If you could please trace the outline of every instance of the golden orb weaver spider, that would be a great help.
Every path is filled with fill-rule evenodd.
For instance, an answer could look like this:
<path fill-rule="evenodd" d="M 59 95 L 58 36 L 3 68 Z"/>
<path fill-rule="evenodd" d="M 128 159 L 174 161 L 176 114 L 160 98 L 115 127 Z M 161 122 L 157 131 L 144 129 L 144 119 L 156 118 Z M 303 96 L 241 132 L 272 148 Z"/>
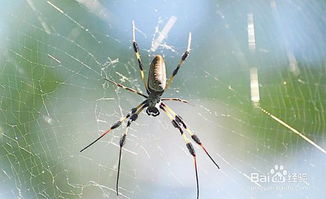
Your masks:
<path fill-rule="evenodd" d="M 132 21 L 132 44 L 139 67 L 140 71 L 140 75 L 145 87 L 148 96 L 140 92 L 105 78 L 105 80 L 122 88 L 146 98 L 144 101 L 130 111 L 127 115 L 116 122 L 106 131 L 103 133 L 96 139 L 80 151 L 81 153 L 114 129 L 118 128 L 124 121 L 128 119 L 126 129 L 120 140 L 119 145 L 120 146 L 118 164 L 118 170 L 116 182 L 116 192 L 119 196 L 119 178 L 121 161 L 122 149 L 126 141 L 126 137 L 131 123 L 137 119 L 140 112 L 141 112 L 146 108 L 146 113 L 150 116 L 157 117 L 160 113 L 158 107 L 169 117 L 174 127 L 179 130 L 189 152 L 192 156 L 194 161 L 197 195 L 197 199 L 199 198 L 199 185 L 196 155 L 194 148 L 190 140 L 184 132 L 184 130 L 188 133 L 192 140 L 201 147 L 210 159 L 215 165 L 219 169 L 218 165 L 205 148 L 196 134 L 191 131 L 183 120 L 180 115 L 176 114 L 170 107 L 166 105 L 163 101 L 177 101 L 185 103 L 189 103 L 187 101 L 179 98 L 161 98 L 161 97 L 165 90 L 169 87 L 180 68 L 190 53 L 191 37 L 191 33 L 189 33 L 187 48 L 177 66 L 168 80 L 166 80 L 166 70 L 164 60 L 161 55 L 156 55 L 150 65 L 148 81 L 146 82 L 142 63 L 138 45 L 135 38 L 135 28 L 134 21 Z"/>

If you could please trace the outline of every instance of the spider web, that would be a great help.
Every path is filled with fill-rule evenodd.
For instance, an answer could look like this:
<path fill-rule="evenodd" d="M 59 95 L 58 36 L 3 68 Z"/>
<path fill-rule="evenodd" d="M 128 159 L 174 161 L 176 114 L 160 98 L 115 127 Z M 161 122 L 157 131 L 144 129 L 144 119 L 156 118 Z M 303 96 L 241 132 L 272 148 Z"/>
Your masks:
<path fill-rule="evenodd" d="M 325 134 L 326 82 L 325 73 L 326 39 L 325 34 L 326 26 L 325 3 L 320 1 L 231 1 L 164 1 L 160 2 L 79 0 L 75 1 L 56 1 L 24 0 L 1 4 L 0 25 L 1 44 L 0 87 L 1 110 L 0 123 L 0 198 L 117 198 L 115 191 L 119 139 L 124 130 L 124 125 L 107 136 L 83 153 L 78 152 L 142 100 L 139 96 L 117 88 L 102 79 L 106 77 L 138 90 L 144 91 L 137 64 L 131 46 L 131 21 L 135 19 L 137 40 L 140 46 L 146 73 L 153 54 L 164 54 L 168 74 L 172 73 L 186 47 L 188 32 L 193 34 L 191 55 L 182 67 L 170 89 L 165 93 L 165 97 L 179 97 L 190 101 L 189 105 L 172 102 L 167 103 L 180 114 L 201 139 L 221 168 L 217 170 L 199 147 L 195 147 L 198 158 L 200 185 L 200 198 L 322 198 L 326 195 L 324 187 L 326 138 Z M 154 119 L 143 113 L 131 127 L 123 153 L 120 183 L 120 198 L 195 198 L 196 186 L 192 160 L 179 134 L 164 113 Z M 276 173 L 284 177 L 296 176 L 296 180 L 286 178 L 284 182 L 269 181 L 263 177 L 271 177 Z M 259 180 L 252 179 L 255 174 L 260 176 Z"/>

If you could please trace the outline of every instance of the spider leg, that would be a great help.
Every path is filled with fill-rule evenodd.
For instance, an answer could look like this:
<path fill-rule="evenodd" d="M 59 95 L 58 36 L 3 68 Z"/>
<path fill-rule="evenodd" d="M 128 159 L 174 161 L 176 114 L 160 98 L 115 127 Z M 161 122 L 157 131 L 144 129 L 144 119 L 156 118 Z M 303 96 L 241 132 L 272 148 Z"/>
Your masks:
<path fill-rule="evenodd" d="M 186 100 L 178 98 L 161 98 L 162 101 L 176 101 L 188 104 L 190 103 Z"/>
<path fill-rule="evenodd" d="M 118 166 L 118 170 L 116 182 L 116 192 L 118 196 L 119 194 L 119 190 L 118 192 L 119 186 L 120 168 L 121 163 L 122 149 L 126 141 L 126 137 L 130 126 L 132 122 L 136 120 L 138 117 L 139 113 L 143 110 L 148 106 L 148 104 L 144 104 L 144 105 L 131 115 L 127 123 L 126 129 L 124 133 L 120 139 L 119 145 L 120 145 L 119 153 Z"/>
<path fill-rule="evenodd" d="M 171 113 L 167 111 L 165 106 L 162 102 L 160 106 L 160 107 L 168 117 L 169 117 L 172 122 L 173 126 L 179 130 L 183 139 L 186 144 L 186 146 L 188 149 L 189 153 L 193 156 L 195 171 L 196 181 L 197 195 L 197 199 L 199 199 L 199 186 L 198 171 L 197 167 L 196 154 L 194 148 L 192 144 L 188 138 L 184 133 L 183 129 L 182 129 L 180 124 Z"/>
<path fill-rule="evenodd" d="M 135 108 L 132 109 L 130 113 L 129 113 L 124 117 L 123 117 L 119 120 L 114 123 L 108 130 L 103 133 L 96 139 L 92 142 L 82 149 L 79 151 L 82 152 L 91 146 L 107 134 L 111 132 L 114 129 L 119 127 L 122 123 L 124 121 L 130 117 L 136 112 L 140 109 L 144 107 L 147 101 L 146 99 L 145 101 L 144 101 Z"/>
<path fill-rule="evenodd" d="M 136 41 L 135 34 L 135 24 L 133 20 L 132 23 L 132 39 L 133 47 L 137 61 L 139 66 L 141 78 L 144 84 L 146 90 L 148 93 L 148 91 L 145 78 L 143 67 L 143 64 L 141 60 L 141 56 L 140 54 L 138 45 Z"/>
<path fill-rule="evenodd" d="M 171 84 L 172 83 L 174 78 L 178 72 L 180 68 L 185 61 L 187 57 L 188 57 L 190 53 L 191 37 L 191 33 L 189 33 L 188 42 L 187 48 L 183 55 L 182 55 L 181 59 L 178 64 L 176 68 L 173 72 L 171 76 L 167 81 L 167 83 L 165 89 L 165 90 L 168 89 L 168 88 Z"/>
<path fill-rule="evenodd" d="M 113 81 L 109 79 L 105 78 L 105 80 L 111 83 L 116 85 L 117 86 L 129 91 L 137 94 L 143 97 L 147 98 L 149 96 L 147 96 L 140 92 L 136 90 L 125 86 L 119 83 Z"/>
<path fill-rule="evenodd" d="M 161 107 L 162 107 L 168 112 L 172 115 L 173 120 L 180 125 L 180 123 L 185 130 L 186 130 L 191 137 L 194 142 L 195 142 L 203 149 L 207 156 L 208 156 L 218 169 L 220 169 L 219 165 L 216 162 L 211 156 L 203 145 L 201 141 L 200 140 L 197 135 L 192 132 L 191 129 L 188 128 L 186 124 L 181 117 L 182 116 L 177 115 L 172 109 L 165 104 L 163 103 L 161 103 Z"/>

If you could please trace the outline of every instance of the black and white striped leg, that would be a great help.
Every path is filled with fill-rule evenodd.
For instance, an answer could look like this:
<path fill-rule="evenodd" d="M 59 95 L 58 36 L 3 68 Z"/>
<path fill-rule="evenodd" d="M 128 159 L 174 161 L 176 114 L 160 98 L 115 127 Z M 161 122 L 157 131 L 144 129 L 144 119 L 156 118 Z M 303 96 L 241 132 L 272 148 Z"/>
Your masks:
<path fill-rule="evenodd" d="M 147 101 L 146 99 L 145 101 L 144 101 L 136 107 L 132 109 L 131 110 L 125 117 L 123 117 L 119 120 L 114 123 L 108 130 L 103 133 L 96 139 L 92 142 L 82 149 L 79 151 L 82 152 L 94 144 L 107 134 L 111 132 L 114 129 L 119 128 L 117 127 L 121 126 L 122 122 L 129 118 L 131 116 L 135 113 L 141 108 L 144 106 Z"/>
<path fill-rule="evenodd" d="M 119 183 L 120 171 L 121 161 L 122 153 L 122 149 L 126 141 L 127 134 L 130 126 L 132 122 L 136 120 L 137 119 L 139 114 L 142 110 L 148 106 L 149 105 L 145 104 L 143 106 L 133 113 L 131 115 L 127 123 L 126 129 L 124 133 L 120 139 L 119 146 L 120 146 L 119 153 L 118 166 L 118 170 L 116 182 L 116 194 L 119 195 Z"/>
<path fill-rule="evenodd" d="M 195 172 L 196 182 L 197 195 L 197 199 L 199 199 L 199 185 L 198 170 L 197 165 L 196 154 L 194 148 L 192 144 L 186 135 L 185 135 L 183 130 L 179 122 L 175 119 L 171 113 L 166 110 L 166 108 L 162 102 L 160 106 L 160 107 L 169 118 L 171 121 L 173 126 L 179 130 L 189 152 L 193 157 L 194 163 Z"/>
<path fill-rule="evenodd" d="M 191 33 L 189 33 L 188 42 L 187 49 L 182 56 L 181 59 L 178 64 L 176 68 L 173 72 L 171 76 L 167 81 L 167 83 L 165 89 L 165 90 L 170 86 L 173 81 L 174 78 L 178 72 L 180 68 L 185 61 L 189 55 L 190 54 L 191 38 Z"/>
<path fill-rule="evenodd" d="M 140 54 L 138 45 L 136 41 L 135 34 L 135 24 L 133 20 L 132 23 L 132 41 L 133 47 L 135 54 L 139 67 L 140 71 L 140 75 L 145 87 L 146 91 L 148 92 L 147 86 L 146 83 L 145 76 L 143 68 L 143 64 L 141 60 L 141 56 Z"/>
<path fill-rule="evenodd" d="M 176 114 L 171 108 L 162 102 L 161 105 L 161 106 L 165 108 L 165 110 L 171 114 L 173 118 L 178 124 L 184 128 L 191 137 L 193 141 L 199 145 L 204 151 L 206 154 L 218 169 L 220 169 L 219 165 L 216 162 L 211 156 L 203 145 L 198 136 L 191 131 L 183 120 L 181 116 Z"/>
<path fill-rule="evenodd" d="M 119 83 L 113 81 L 109 79 L 105 78 L 105 80 L 111 83 L 116 85 L 117 86 L 122 88 L 126 90 L 137 94 L 143 97 L 147 98 L 149 97 L 140 92 L 136 90 L 125 86 Z"/>

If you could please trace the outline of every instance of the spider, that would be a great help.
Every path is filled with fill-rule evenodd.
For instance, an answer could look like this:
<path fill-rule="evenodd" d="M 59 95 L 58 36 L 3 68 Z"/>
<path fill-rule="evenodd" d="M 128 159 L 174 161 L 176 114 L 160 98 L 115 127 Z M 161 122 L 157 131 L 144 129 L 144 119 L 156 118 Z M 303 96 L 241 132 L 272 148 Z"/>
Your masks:
<path fill-rule="evenodd" d="M 193 158 L 195 170 L 196 183 L 197 199 L 199 198 L 199 183 L 195 149 L 194 148 L 191 141 L 185 133 L 185 130 L 193 141 L 200 146 L 215 165 L 219 169 L 218 165 L 208 152 L 196 134 L 193 133 L 188 127 L 180 115 L 176 114 L 170 107 L 166 105 L 163 101 L 176 101 L 185 103 L 189 102 L 179 98 L 161 98 L 162 94 L 167 90 L 182 65 L 190 53 L 191 37 L 191 33 L 189 33 L 187 49 L 183 54 L 176 68 L 168 80 L 166 80 L 166 70 L 164 60 L 161 55 L 156 55 L 151 62 L 149 70 L 148 81 L 146 82 L 142 63 L 138 45 L 135 38 L 135 25 L 133 20 L 132 22 L 132 43 L 133 47 L 140 71 L 140 75 L 148 95 L 146 95 L 134 89 L 130 88 L 106 78 L 105 80 L 117 86 L 129 91 L 137 94 L 145 98 L 145 100 L 137 106 L 131 109 L 131 111 L 124 117 L 114 123 L 108 130 L 103 133 L 96 139 L 81 150 L 80 152 L 82 152 L 91 146 L 114 129 L 118 128 L 124 121 L 128 119 L 126 129 L 119 142 L 119 152 L 118 167 L 116 183 L 116 192 L 119 196 L 119 181 L 122 149 L 126 141 L 126 137 L 131 123 L 135 121 L 140 113 L 146 108 L 146 113 L 150 116 L 157 117 L 160 113 L 159 108 L 168 116 L 171 121 L 173 126 L 179 130 L 189 152 Z"/>

